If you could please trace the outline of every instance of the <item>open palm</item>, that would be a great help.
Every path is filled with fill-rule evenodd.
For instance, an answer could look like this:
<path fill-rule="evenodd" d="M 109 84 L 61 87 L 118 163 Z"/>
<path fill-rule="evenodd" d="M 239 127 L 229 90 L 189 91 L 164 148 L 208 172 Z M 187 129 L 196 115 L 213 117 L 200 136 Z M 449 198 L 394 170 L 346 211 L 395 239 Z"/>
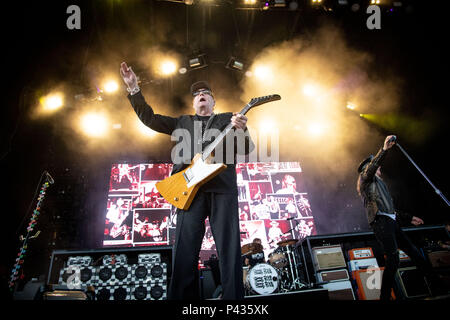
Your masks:
<path fill-rule="evenodd" d="M 137 78 L 131 67 L 128 67 L 126 63 L 124 62 L 121 63 L 120 73 L 124 81 L 129 88 L 134 88 L 137 84 Z"/>

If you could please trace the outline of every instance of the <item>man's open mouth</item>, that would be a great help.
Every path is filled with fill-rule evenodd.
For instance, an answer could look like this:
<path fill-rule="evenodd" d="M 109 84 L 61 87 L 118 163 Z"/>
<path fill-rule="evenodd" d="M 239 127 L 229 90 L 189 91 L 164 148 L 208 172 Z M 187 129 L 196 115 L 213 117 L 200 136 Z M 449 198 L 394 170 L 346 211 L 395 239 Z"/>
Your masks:
<path fill-rule="evenodd" d="M 206 99 L 202 97 L 202 99 L 201 97 L 199 101 L 202 102 L 206 102 Z"/>

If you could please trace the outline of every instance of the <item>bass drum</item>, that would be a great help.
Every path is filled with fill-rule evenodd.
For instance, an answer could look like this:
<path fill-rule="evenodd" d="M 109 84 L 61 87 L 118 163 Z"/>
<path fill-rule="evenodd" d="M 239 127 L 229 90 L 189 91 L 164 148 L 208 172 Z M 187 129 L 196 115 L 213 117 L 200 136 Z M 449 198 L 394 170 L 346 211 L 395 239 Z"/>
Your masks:
<path fill-rule="evenodd" d="M 246 279 L 245 286 L 249 291 L 250 293 L 262 295 L 270 294 L 278 290 L 280 280 L 278 272 L 275 268 L 268 264 L 264 263 L 260 263 L 252 267 L 248 272 Z"/>

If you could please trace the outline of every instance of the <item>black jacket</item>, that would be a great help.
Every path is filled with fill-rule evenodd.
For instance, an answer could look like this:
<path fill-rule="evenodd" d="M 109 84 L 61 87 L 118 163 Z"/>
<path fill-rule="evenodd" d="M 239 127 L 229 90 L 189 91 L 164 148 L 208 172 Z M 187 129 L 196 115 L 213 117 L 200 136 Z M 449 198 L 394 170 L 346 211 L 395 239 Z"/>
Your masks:
<path fill-rule="evenodd" d="M 397 217 L 403 220 L 407 220 L 412 218 L 409 214 L 402 212 L 398 212 L 395 210 L 393 200 L 387 187 L 383 180 L 376 176 L 376 171 L 380 166 L 386 155 L 387 151 L 381 148 L 371 161 L 360 174 L 360 189 L 361 195 L 367 215 L 369 225 L 371 225 L 375 219 L 377 212 L 380 211 L 386 213 L 395 213 Z"/>
<path fill-rule="evenodd" d="M 147 104 L 141 92 L 132 95 L 128 95 L 131 104 L 137 115 L 142 122 L 153 130 L 162 133 L 170 135 L 177 129 L 186 129 L 190 135 L 184 135 L 182 130 L 178 131 L 182 139 L 181 144 L 185 143 L 186 150 L 190 149 L 190 153 L 186 155 L 180 153 L 184 160 L 183 163 L 176 163 L 173 167 L 172 174 L 176 173 L 186 168 L 195 155 L 196 148 L 199 150 L 203 149 L 212 141 L 201 141 L 201 132 L 194 133 L 194 122 L 197 116 L 191 115 L 183 115 L 176 118 L 157 114 L 155 114 L 151 106 Z M 202 186 L 200 190 L 207 192 L 234 193 L 237 194 L 237 190 L 235 164 L 231 164 L 227 163 L 227 169 Z M 231 122 L 232 113 L 213 114 L 207 124 L 206 129 L 217 129 L 221 131 Z M 245 142 L 245 147 L 234 149 L 234 158 L 239 149 L 241 154 L 247 154 L 253 150 L 254 146 L 247 129 L 244 136 Z M 222 143 L 223 147 L 222 149 L 225 153 L 225 149 L 226 137 Z"/>

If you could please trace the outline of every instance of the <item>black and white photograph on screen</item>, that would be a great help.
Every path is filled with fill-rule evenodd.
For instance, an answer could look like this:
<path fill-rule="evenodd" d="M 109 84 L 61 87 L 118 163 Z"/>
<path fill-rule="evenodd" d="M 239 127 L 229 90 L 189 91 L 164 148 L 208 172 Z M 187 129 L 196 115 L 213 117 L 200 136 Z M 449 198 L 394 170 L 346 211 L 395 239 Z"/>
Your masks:
<path fill-rule="evenodd" d="M 266 204 L 264 204 L 268 207 L 270 215 L 270 219 L 280 219 L 280 212 L 281 210 L 280 205 L 276 196 L 269 194 L 267 194 L 266 197 Z"/>
<path fill-rule="evenodd" d="M 241 201 L 247 201 L 248 199 L 248 184 L 247 182 L 243 182 L 239 183 L 238 181 L 237 185 L 238 193 L 238 200 Z"/>
<path fill-rule="evenodd" d="M 130 165 L 132 164 L 113 164 L 112 166 L 110 179 L 109 190 L 109 195 L 137 195 L 138 193 L 139 182 L 140 172 L 140 165 L 138 164 Z"/>
<path fill-rule="evenodd" d="M 272 172 L 271 177 L 273 192 L 279 194 L 295 194 L 299 192 L 304 192 L 301 177 L 302 172 Z"/>
<path fill-rule="evenodd" d="M 247 170 L 248 176 L 250 181 L 269 181 L 270 177 L 269 172 L 271 168 L 269 163 L 257 162 L 259 163 L 248 163 L 247 166 Z"/>
<path fill-rule="evenodd" d="M 257 200 L 250 202 L 250 212 L 251 220 L 260 220 L 269 219 L 271 218 L 270 213 L 269 207 L 267 204 L 267 198 L 266 200 L 265 198 L 261 200 Z"/>
<path fill-rule="evenodd" d="M 267 197 L 268 199 L 272 199 L 270 203 L 271 203 L 275 210 L 276 206 L 272 204 L 275 202 L 278 204 L 279 214 L 279 219 L 286 220 L 284 219 L 294 218 L 298 218 L 299 216 L 299 212 L 294 200 L 294 195 L 292 194 L 268 194 Z"/>
<path fill-rule="evenodd" d="M 316 230 L 314 220 L 311 216 L 310 218 L 304 218 L 296 219 L 292 220 L 293 234 L 295 239 L 302 239 L 308 236 L 314 235 L 316 234 Z"/>
<path fill-rule="evenodd" d="M 141 170 L 141 181 L 159 181 L 163 180 L 169 176 L 171 172 L 173 165 L 168 163 L 155 163 L 153 164 L 142 164 L 140 168 Z"/>
<path fill-rule="evenodd" d="M 295 200 L 297 208 L 299 212 L 299 217 L 310 217 L 312 216 L 312 212 L 309 200 L 308 201 L 307 194 L 305 193 L 300 193 L 295 195 Z"/>
<path fill-rule="evenodd" d="M 133 243 L 148 244 L 168 244 L 168 227 L 170 215 L 170 209 L 144 208 L 134 210 L 133 229 Z"/>
<path fill-rule="evenodd" d="M 248 202 L 240 202 L 238 203 L 239 209 L 239 220 L 242 221 L 246 221 L 251 220 L 250 209 Z"/>
<path fill-rule="evenodd" d="M 271 250 L 277 247 L 277 243 L 288 239 L 292 239 L 292 231 L 290 227 L 289 221 L 285 220 L 264 220 L 265 228 L 267 232 L 267 242 Z"/>
<path fill-rule="evenodd" d="M 132 212 L 130 211 L 131 205 L 131 197 L 109 197 L 108 200 L 105 220 L 104 241 L 104 245 L 109 245 L 131 243 Z"/>

